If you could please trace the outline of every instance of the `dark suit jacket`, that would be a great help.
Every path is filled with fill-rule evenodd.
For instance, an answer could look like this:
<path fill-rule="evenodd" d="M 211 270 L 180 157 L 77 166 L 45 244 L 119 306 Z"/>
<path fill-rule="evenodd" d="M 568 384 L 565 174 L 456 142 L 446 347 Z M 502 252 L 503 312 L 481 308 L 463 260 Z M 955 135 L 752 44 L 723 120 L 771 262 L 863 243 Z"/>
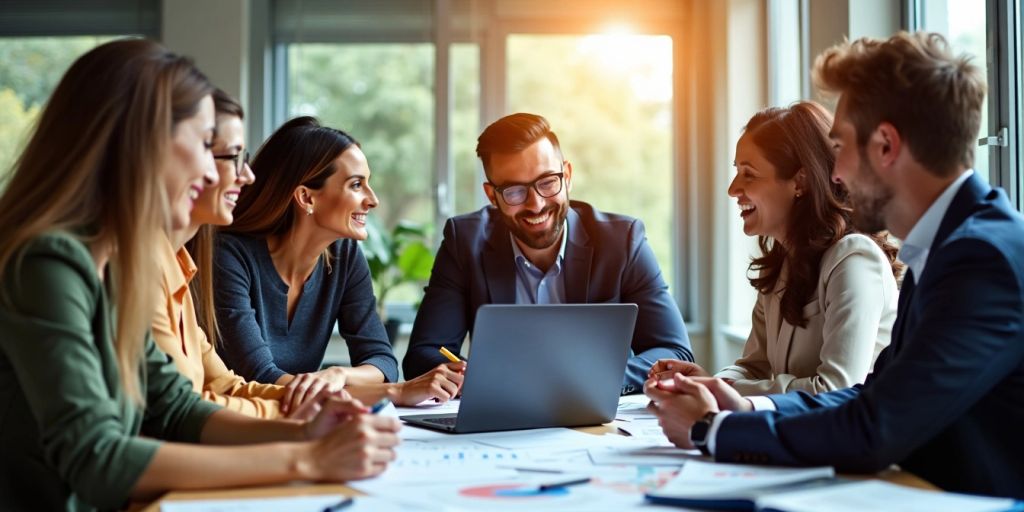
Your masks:
<path fill-rule="evenodd" d="M 1024 498 L 1024 219 L 1012 207 L 1003 193 L 973 176 L 962 185 L 941 222 L 922 276 L 906 277 L 901 293 L 891 345 L 882 352 L 864 385 L 812 396 L 801 392 L 770 396 L 779 411 L 732 414 L 723 420 L 716 438 L 716 460 L 792 465 L 832 465 L 845 472 L 877 472 L 894 463 L 946 490 Z"/>
<path fill-rule="evenodd" d="M 658 358 L 694 359 L 679 308 L 670 295 L 652 251 L 647 243 L 642 222 L 629 217 L 600 212 L 584 202 L 573 201 L 567 217 L 568 235 L 564 258 L 565 299 L 567 303 L 636 303 L 639 308 L 632 344 L 633 355 L 628 362 L 622 393 L 640 392 L 648 370 Z M 404 376 L 409 380 L 446 361 L 438 351 L 441 345 L 458 354 L 467 332 L 471 331 L 478 307 L 485 304 L 514 304 L 516 300 L 514 259 L 509 231 L 493 206 L 449 219 L 444 227 L 444 237 L 410 337 L 410 347 L 403 361 Z"/>

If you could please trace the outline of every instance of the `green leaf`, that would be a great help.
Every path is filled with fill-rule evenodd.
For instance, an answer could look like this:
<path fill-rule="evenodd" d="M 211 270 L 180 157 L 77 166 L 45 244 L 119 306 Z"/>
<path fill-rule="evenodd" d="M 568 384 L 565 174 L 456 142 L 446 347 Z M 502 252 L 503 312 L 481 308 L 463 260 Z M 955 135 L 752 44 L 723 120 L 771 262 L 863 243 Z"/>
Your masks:
<path fill-rule="evenodd" d="M 398 257 L 397 265 L 401 272 L 403 281 L 424 281 L 429 279 L 433 265 L 434 259 L 434 254 L 426 245 L 421 242 L 412 242 L 404 248 Z"/>

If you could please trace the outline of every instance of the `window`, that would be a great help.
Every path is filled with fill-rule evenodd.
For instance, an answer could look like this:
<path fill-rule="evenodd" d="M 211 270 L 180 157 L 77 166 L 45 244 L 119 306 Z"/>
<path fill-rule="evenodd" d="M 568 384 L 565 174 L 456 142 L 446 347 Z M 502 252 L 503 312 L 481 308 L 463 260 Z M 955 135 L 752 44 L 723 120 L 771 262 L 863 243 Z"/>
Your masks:
<path fill-rule="evenodd" d="M 0 20 L 0 181 L 6 176 L 22 149 L 33 123 L 56 85 L 72 62 L 82 54 L 98 45 L 121 36 L 115 34 L 153 36 L 160 32 L 160 4 L 158 0 L 52 0 L 45 2 L 5 2 Z"/>
<path fill-rule="evenodd" d="M 917 29 L 940 33 L 946 36 L 955 52 L 970 55 L 974 64 L 980 67 L 985 75 L 989 75 L 987 44 L 986 4 L 975 0 L 922 0 L 916 3 L 916 13 L 915 20 Z M 998 150 L 998 146 L 978 146 L 975 151 L 975 167 L 980 177 L 990 181 L 993 172 L 998 174 L 998 170 L 990 168 L 989 162 L 991 151 Z M 989 118 L 989 105 L 993 88 L 989 83 L 989 93 L 983 106 L 980 138 L 988 136 Z"/>
<path fill-rule="evenodd" d="M 23 148 L 32 127 L 39 113 L 62 76 L 73 61 L 88 50 L 114 38 L 107 36 L 74 36 L 70 37 L 0 37 L 0 176 L 6 176 Z"/>
<path fill-rule="evenodd" d="M 645 223 L 648 241 L 654 251 L 667 282 L 672 283 L 673 162 L 672 157 L 672 40 L 669 36 L 647 35 L 553 35 L 514 34 L 508 37 L 507 54 L 508 112 L 531 112 L 545 116 L 559 136 L 565 158 L 574 165 L 572 198 L 588 202 L 601 210 L 637 217 Z"/>

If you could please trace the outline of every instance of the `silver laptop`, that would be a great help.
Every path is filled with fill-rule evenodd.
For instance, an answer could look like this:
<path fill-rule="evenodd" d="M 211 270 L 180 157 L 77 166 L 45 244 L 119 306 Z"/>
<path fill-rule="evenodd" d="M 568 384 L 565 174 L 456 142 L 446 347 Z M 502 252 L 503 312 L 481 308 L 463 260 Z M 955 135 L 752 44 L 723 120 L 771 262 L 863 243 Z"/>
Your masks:
<path fill-rule="evenodd" d="M 614 419 L 628 357 L 638 308 L 635 304 L 559 304 L 555 305 L 483 305 L 478 310 L 472 336 L 472 353 L 463 385 L 461 402 L 458 414 L 407 415 L 399 417 L 408 423 L 454 433 L 464 433 L 554 427 L 570 427 L 601 424 Z"/>

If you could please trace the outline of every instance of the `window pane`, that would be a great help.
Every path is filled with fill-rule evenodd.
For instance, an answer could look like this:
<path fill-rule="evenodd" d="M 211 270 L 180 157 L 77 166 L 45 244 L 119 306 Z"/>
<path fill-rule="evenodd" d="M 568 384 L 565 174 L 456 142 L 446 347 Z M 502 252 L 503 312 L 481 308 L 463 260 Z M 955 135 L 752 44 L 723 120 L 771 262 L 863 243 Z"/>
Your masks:
<path fill-rule="evenodd" d="M 450 147 L 455 173 L 455 213 L 459 214 L 477 210 L 487 203 L 483 198 L 482 185 L 483 179 L 475 152 L 477 138 L 480 132 L 479 121 L 480 88 L 479 77 L 479 48 L 476 44 L 456 43 L 451 46 L 451 84 L 453 92 L 452 109 L 450 117 L 450 128 L 451 132 Z"/>
<path fill-rule="evenodd" d="M 111 36 L 76 36 L 72 37 L 46 37 L 0 38 L 0 177 L 6 176 L 26 141 L 28 132 L 51 93 L 71 63 L 82 54 L 96 46 L 115 38 Z"/>
<path fill-rule="evenodd" d="M 635 35 L 511 35 L 507 41 L 509 112 L 529 112 L 542 115 L 550 121 L 560 140 L 565 158 L 574 165 L 572 198 L 589 202 L 599 209 L 638 217 L 645 223 L 649 242 L 657 257 L 666 281 L 672 284 L 673 262 L 672 223 L 673 218 L 672 111 L 672 39 L 667 36 Z"/>
<path fill-rule="evenodd" d="M 986 3 L 973 0 L 921 0 L 920 6 L 921 10 L 922 29 L 944 34 L 952 45 L 956 53 L 965 53 L 973 56 L 973 63 L 981 68 L 987 79 L 988 74 L 986 44 Z M 983 179 L 989 180 L 989 159 L 990 147 L 980 146 L 975 148 L 975 168 Z M 981 138 L 990 135 L 988 124 L 988 95 L 982 108 L 981 132 L 977 137 Z"/>

